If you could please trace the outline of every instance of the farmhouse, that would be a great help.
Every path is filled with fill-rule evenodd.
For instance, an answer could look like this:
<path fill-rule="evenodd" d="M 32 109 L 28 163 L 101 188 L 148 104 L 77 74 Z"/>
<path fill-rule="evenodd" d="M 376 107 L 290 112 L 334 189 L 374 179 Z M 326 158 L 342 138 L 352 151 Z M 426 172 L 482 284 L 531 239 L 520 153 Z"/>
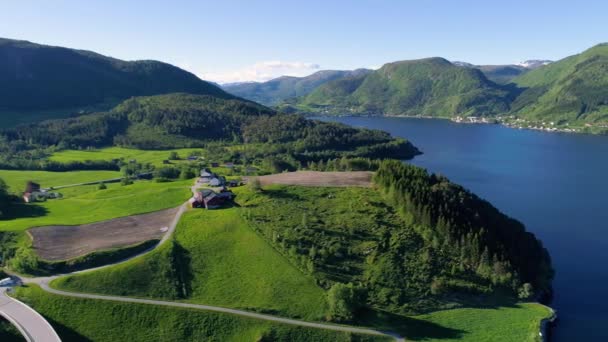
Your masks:
<path fill-rule="evenodd" d="M 50 192 L 46 189 L 41 189 L 40 184 L 31 181 L 27 181 L 26 188 L 23 194 L 23 200 L 27 203 L 38 201 L 44 201 L 47 199 L 60 198 L 63 196 L 59 193 L 55 192 Z"/>
<path fill-rule="evenodd" d="M 29 203 L 38 200 L 38 199 L 42 194 L 40 184 L 31 181 L 27 181 L 26 188 L 23 194 L 23 198 L 26 203 Z"/>
<path fill-rule="evenodd" d="M 215 209 L 219 208 L 227 202 L 232 200 L 235 196 L 232 192 L 224 188 L 218 193 L 210 189 L 203 189 L 197 192 L 193 198 L 192 203 L 192 208 L 198 208 Z"/>

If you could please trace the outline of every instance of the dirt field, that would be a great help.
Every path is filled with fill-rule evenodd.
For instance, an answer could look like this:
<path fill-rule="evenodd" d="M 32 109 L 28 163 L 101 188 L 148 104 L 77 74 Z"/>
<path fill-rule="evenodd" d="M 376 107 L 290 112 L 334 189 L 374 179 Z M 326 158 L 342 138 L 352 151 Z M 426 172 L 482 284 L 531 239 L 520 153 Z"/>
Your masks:
<path fill-rule="evenodd" d="M 262 185 L 277 184 L 291 185 L 310 186 L 346 187 L 348 186 L 367 187 L 371 187 L 371 178 L 373 174 L 372 172 L 363 171 L 351 172 L 329 172 L 307 171 L 297 171 L 257 177 Z"/>
<path fill-rule="evenodd" d="M 33 239 L 34 250 L 43 259 L 52 261 L 69 259 L 87 254 L 99 250 L 128 246 L 152 239 L 159 239 L 164 235 L 165 229 L 173 219 L 178 209 L 174 208 L 141 215 L 137 215 L 77 226 L 49 226 L 33 228 L 28 230 Z"/>

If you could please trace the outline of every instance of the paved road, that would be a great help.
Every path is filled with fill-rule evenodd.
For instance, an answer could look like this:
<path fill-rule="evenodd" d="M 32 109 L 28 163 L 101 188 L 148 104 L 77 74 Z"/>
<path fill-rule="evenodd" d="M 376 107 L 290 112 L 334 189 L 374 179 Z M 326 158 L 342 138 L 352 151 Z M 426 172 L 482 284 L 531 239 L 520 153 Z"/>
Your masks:
<path fill-rule="evenodd" d="M 7 288 L 0 288 L 0 315 L 4 317 L 10 322 L 14 324 L 28 342 L 61 342 L 59 337 L 52 327 L 41 315 L 31 308 L 23 303 L 7 295 L 6 292 Z"/>
<path fill-rule="evenodd" d="M 391 337 L 398 341 L 404 341 L 406 340 L 397 334 L 389 332 L 384 332 L 367 328 L 330 324 L 310 322 L 257 313 L 247 311 L 214 306 L 177 302 L 164 301 L 117 296 L 101 295 L 82 293 L 70 292 L 53 289 L 48 284 L 56 278 L 72 274 L 88 272 L 108 267 L 141 256 L 150 252 L 171 238 L 181 217 L 188 207 L 190 202 L 186 202 L 179 207 L 174 219 L 171 223 L 167 232 L 156 246 L 139 254 L 113 264 L 106 265 L 94 268 L 66 274 L 56 275 L 48 277 L 38 277 L 34 278 L 20 277 L 24 283 L 34 283 L 39 285 L 43 290 L 53 294 L 70 297 L 143 304 L 167 306 L 172 307 L 196 309 L 237 315 L 257 319 L 305 327 L 362 334 Z M 196 190 L 197 185 L 196 184 L 190 188 L 194 194 Z M 42 328 L 42 323 L 38 322 L 39 327 L 32 327 L 32 329 L 38 329 Z M 36 341 L 42 341 L 46 342 L 47 340 L 33 340 Z M 42 318 L 39 314 L 35 314 Z"/>

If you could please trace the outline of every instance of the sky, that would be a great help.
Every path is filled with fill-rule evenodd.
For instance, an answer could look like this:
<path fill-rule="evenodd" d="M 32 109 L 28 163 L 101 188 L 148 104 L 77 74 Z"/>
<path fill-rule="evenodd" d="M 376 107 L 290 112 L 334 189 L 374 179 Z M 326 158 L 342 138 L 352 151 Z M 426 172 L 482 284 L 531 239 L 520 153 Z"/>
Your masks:
<path fill-rule="evenodd" d="M 435 56 L 477 64 L 509 64 L 531 59 L 545 59 L 556 60 L 582 51 L 608 39 L 608 1 L 518 0 L 507 1 L 477 0 L 452 1 L 424 0 L 321 0 L 298 1 L 242 0 L 177 0 L 171 1 L 145 0 L 0 0 L 0 37 L 27 40 L 38 43 L 90 50 L 124 60 L 153 59 L 171 63 L 194 73 L 204 79 L 220 83 L 254 81 L 263 81 L 283 75 L 302 76 L 324 69 L 378 68 L 386 62 Z"/>

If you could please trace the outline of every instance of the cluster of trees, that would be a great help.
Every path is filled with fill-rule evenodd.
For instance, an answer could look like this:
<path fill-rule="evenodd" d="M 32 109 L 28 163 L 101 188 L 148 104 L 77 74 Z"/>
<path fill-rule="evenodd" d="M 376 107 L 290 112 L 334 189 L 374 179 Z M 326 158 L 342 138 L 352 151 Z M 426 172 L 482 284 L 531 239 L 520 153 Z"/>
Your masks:
<path fill-rule="evenodd" d="M 0 218 L 3 218 L 5 216 L 8 209 L 14 199 L 12 195 L 9 192 L 9 188 L 5 181 L 4 180 L 0 178 Z"/>
<path fill-rule="evenodd" d="M 424 169 L 394 161 L 385 161 L 379 167 L 374 178 L 376 182 L 399 210 L 408 223 L 416 227 L 418 232 L 430 247 L 433 254 L 440 255 L 443 261 L 436 260 L 450 266 L 450 275 L 463 278 L 484 280 L 496 286 L 505 286 L 517 291 L 526 283 L 537 291 L 549 290 L 553 272 L 550 259 L 547 251 L 532 233 L 527 232 L 521 223 L 503 214 L 490 204 L 460 186 L 450 182 L 447 178 L 433 174 L 428 174 Z M 437 278 L 433 289 L 438 292 L 451 287 L 459 287 L 459 281 Z"/>
<path fill-rule="evenodd" d="M 368 161 L 367 168 L 377 169 L 375 179 L 378 190 L 332 190 L 296 188 L 266 189 L 261 192 L 254 189 L 254 195 L 241 195 L 245 219 L 270 243 L 299 269 L 315 277 L 320 286 L 329 289 L 337 283 L 346 284 L 351 283 L 365 294 L 365 303 L 397 312 L 420 312 L 442 308 L 445 304 L 477 298 L 481 295 L 492 295 L 498 289 L 515 297 L 526 298 L 543 291 L 549 291 L 553 272 L 548 254 L 540 242 L 518 222 L 504 215 L 485 201 L 443 177 L 429 174 L 423 169 L 396 161 Z M 345 170 L 349 159 L 339 159 L 309 164 L 310 169 L 327 170 Z M 334 320 L 348 320 L 347 316 L 336 314 Z M 294 202 L 285 199 L 298 198 Z"/>

